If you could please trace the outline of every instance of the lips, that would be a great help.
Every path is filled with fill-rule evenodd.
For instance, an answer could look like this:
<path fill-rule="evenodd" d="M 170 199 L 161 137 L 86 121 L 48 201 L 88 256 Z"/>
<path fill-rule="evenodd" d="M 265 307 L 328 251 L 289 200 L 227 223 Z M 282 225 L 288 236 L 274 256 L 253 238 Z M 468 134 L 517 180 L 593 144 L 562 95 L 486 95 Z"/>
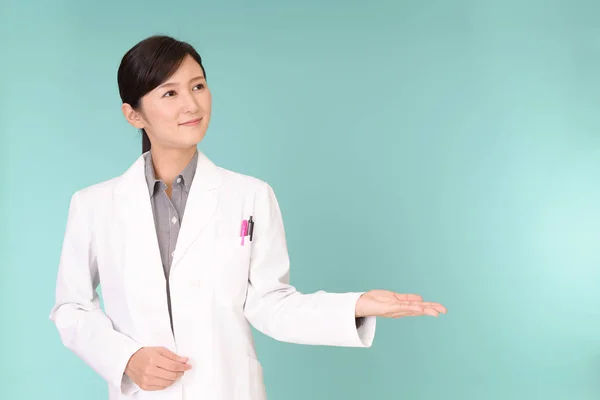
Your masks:
<path fill-rule="evenodd" d="M 193 126 L 198 124 L 202 119 L 202 117 L 198 118 L 184 122 L 178 125 L 187 126 Z"/>

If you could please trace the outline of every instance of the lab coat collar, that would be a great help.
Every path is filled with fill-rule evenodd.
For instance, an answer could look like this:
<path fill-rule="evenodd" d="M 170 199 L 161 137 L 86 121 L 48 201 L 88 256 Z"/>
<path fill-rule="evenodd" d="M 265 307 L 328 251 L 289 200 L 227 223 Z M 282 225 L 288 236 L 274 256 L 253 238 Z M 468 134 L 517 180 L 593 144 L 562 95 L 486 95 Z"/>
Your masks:
<path fill-rule="evenodd" d="M 140 247 L 134 250 L 142 258 L 144 254 L 148 257 L 160 263 L 160 255 L 148 189 L 145 177 L 145 169 L 144 154 L 141 154 L 122 176 L 116 190 L 118 198 L 118 203 L 123 212 L 123 218 L 138 237 L 135 244 Z M 200 234 L 212 217 L 216 209 L 218 190 L 222 183 L 222 177 L 219 169 L 205 154 L 199 151 L 195 174 L 190 190 L 171 268 L 171 272 L 190 246 Z M 162 267 L 154 274 L 162 271 Z"/>

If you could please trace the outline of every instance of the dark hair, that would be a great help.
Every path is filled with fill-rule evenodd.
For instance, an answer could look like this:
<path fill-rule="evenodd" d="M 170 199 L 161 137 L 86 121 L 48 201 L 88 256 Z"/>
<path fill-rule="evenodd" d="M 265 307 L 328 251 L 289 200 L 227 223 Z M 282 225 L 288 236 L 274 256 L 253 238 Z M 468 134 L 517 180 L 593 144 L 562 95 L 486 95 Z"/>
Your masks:
<path fill-rule="evenodd" d="M 189 44 L 164 35 L 154 35 L 139 42 L 123 56 L 118 71 L 117 78 L 120 96 L 123 103 L 129 103 L 134 110 L 139 107 L 141 98 L 168 79 L 177 69 L 187 55 L 191 56 L 201 67 L 206 80 L 206 74 L 200 56 L 194 48 Z M 150 150 L 151 146 L 147 133 L 142 128 L 142 153 Z"/>

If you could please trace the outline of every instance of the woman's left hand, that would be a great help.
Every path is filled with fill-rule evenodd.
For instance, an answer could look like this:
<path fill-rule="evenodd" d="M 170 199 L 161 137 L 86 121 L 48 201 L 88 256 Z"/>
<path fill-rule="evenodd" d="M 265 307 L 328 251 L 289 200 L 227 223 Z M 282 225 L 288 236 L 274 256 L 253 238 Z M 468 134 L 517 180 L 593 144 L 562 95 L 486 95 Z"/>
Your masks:
<path fill-rule="evenodd" d="M 401 294 L 383 290 L 372 290 L 363 294 L 357 302 L 355 311 L 356 317 L 365 317 L 372 316 L 390 318 L 397 318 L 404 317 L 428 315 L 436 317 L 441 313 L 446 314 L 446 308 L 439 303 L 429 302 L 424 302 L 420 295 L 410 294 Z"/>

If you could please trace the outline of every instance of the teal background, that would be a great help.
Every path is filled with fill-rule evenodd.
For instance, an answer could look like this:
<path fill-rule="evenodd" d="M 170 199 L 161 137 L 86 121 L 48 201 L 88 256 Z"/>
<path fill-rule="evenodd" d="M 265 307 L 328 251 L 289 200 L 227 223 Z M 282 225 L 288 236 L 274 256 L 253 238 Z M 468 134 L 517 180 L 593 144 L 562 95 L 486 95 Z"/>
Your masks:
<path fill-rule="evenodd" d="M 48 315 L 53 303 L 55 277 L 70 197 L 75 190 L 121 174 L 140 153 L 140 137 L 121 116 L 116 80 L 117 63 L 128 48 L 146 36 L 163 32 L 191 42 L 203 56 L 214 99 L 212 124 L 201 148 L 219 165 L 266 180 L 274 187 L 284 214 L 292 262 L 292 282 L 302 291 L 351 291 L 378 288 L 420 294 L 426 299 L 443 303 L 450 312 L 441 318 L 380 319 L 372 349 L 312 347 L 280 343 L 257 333 L 256 338 L 270 399 L 479 399 L 600 399 L 600 192 L 598 183 L 600 162 L 600 47 L 599 2 L 589 0 L 467 1 L 213 1 L 2 1 L 0 8 L 1 78 L 0 114 L 2 187 L 0 259 L 0 399 L 106 400 L 105 383 L 62 345 Z"/>

